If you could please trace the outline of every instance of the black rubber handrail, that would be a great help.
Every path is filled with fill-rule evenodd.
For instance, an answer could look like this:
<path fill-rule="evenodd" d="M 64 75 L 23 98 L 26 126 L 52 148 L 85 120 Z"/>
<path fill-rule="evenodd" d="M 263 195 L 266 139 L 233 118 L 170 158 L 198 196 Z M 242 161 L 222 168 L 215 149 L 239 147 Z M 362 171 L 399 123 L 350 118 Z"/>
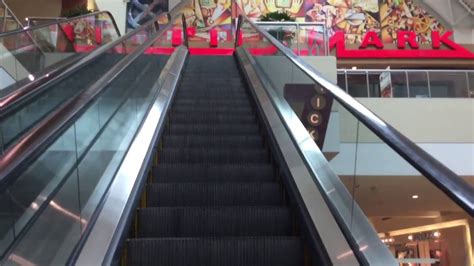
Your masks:
<path fill-rule="evenodd" d="M 286 57 L 312 79 L 323 87 L 345 108 L 404 159 L 470 215 L 474 217 L 474 188 L 463 179 L 413 142 L 389 124 L 380 118 L 371 111 L 348 94 L 337 85 L 325 78 L 312 67 L 292 52 L 292 50 L 282 44 L 267 32 L 261 29 L 245 15 L 240 15 L 236 32 L 236 36 L 239 36 L 243 19 L 250 24 L 254 29 L 262 35 Z"/>

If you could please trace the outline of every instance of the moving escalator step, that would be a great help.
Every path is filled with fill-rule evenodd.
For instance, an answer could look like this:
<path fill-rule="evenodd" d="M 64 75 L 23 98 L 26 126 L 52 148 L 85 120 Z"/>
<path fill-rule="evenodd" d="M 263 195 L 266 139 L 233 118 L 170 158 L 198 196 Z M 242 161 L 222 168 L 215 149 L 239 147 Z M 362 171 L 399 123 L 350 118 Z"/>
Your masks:
<path fill-rule="evenodd" d="M 270 182 L 275 180 L 273 166 L 270 164 L 229 164 L 221 165 L 205 164 L 165 163 L 159 163 L 152 171 L 154 181 L 157 182 Z"/>
<path fill-rule="evenodd" d="M 133 239 L 129 240 L 127 244 L 128 252 L 128 265 L 155 265 L 178 266 L 194 266 L 198 265 L 213 266 L 248 266 L 252 265 L 265 266 L 290 266 L 303 265 L 302 246 L 299 238 L 295 237 L 233 237 L 211 238 L 155 238 Z"/>
<path fill-rule="evenodd" d="M 273 265 L 289 266 L 304 265 L 302 242 L 295 224 L 295 214 L 288 205 L 286 193 L 277 177 L 275 167 L 271 161 L 269 149 L 265 145 L 257 117 L 244 83 L 232 57 L 190 57 L 185 69 L 168 117 L 168 122 L 156 150 L 157 165 L 152 168 L 141 208 L 137 210 L 135 238 L 127 241 L 127 261 L 129 265 L 204 266 L 246 266 L 251 265 L 268 266 Z M 208 67 L 227 73 L 222 77 L 217 76 Z"/>
<path fill-rule="evenodd" d="M 250 105 L 247 98 L 237 99 L 233 98 L 211 99 L 202 99 L 187 98 L 183 99 L 177 99 L 175 100 L 174 105 L 179 105 L 183 104 L 192 105 L 221 105 L 240 106 L 246 106 Z"/>
<path fill-rule="evenodd" d="M 162 144 L 164 148 L 171 147 L 178 148 L 182 148 L 189 147 L 187 148 L 200 147 L 208 147 L 215 148 L 213 147 L 242 148 L 254 148 L 263 147 L 263 142 L 260 136 L 256 135 L 250 135 L 238 136 L 230 135 L 208 136 L 199 135 L 195 136 L 179 135 L 167 136 L 163 136 L 162 140 Z"/>
<path fill-rule="evenodd" d="M 257 183 L 253 182 L 225 182 L 215 183 L 181 182 L 183 183 L 174 182 L 172 183 L 155 183 L 147 186 L 147 206 L 151 207 L 168 206 L 261 206 L 276 206 L 283 205 L 282 191 L 278 183 L 274 182 Z"/>
<path fill-rule="evenodd" d="M 208 135 L 231 134 L 235 135 L 250 134 L 259 134 L 259 129 L 258 125 L 254 124 L 236 124 L 232 123 L 220 124 L 196 123 L 192 124 L 186 123 L 175 123 L 171 122 L 168 131 L 169 135 L 178 134 L 203 134 Z"/>
<path fill-rule="evenodd" d="M 159 161 L 165 163 L 177 162 L 184 163 L 265 163 L 269 161 L 268 153 L 264 150 L 260 149 L 232 149 L 232 150 L 224 148 L 213 149 L 200 147 L 202 148 L 164 148 L 160 154 Z"/>
<path fill-rule="evenodd" d="M 176 96 L 177 98 L 176 100 L 186 101 L 201 100 L 208 100 L 209 102 L 224 101 L 231 101 L 232 99 L 236 102 L 244 101 L 248 101 L 248 96 L 244 94 L 233 95 L 230 97 L 227 95 L 222 95 L 220 94 L 197 97 L 194 95 L 189 95 L 183 94 L 185 95 L 179 95 L 178 92 Z"/>
<path fill-rule="evenodd" d="M 183 123 L 193 122 L 197 124 L 213 124 L 236 123 L 240 124 L 245 123 L 255 123 L 256 119 L 254 115 L 250 114 L 239 114 L 222 112 L 220 113 L 209 113 L 204 116 L 198 113 L 191 112 L 189 113 L 176 113 L 172 115 L 173 124 L 174 123 L 178 124 Z"/>
<path fill-rule="evenodd" d="M 150 238 L 165 237 L 222 237 L 231 236 L 235 237 L 246 236 L 290 236 L 292 232 L 291 218 L 288 208 L 280 206 L 215 206 L 211 207 L 149 207 L 138 210 L 138 218 L 140 231 L 138 237 L 146 237 Z"/>
<path fill-rule="evenodd" d="M 228 106 L 224 105 L 220 106 L 216 105 L 205 105 L 201 106 L 193 105 L 175 105 L 172 112 L 173 114 L 186 113 L 184 114 L 199 113 L 227 113 L 240 114 L 238 115 L 245 114 L 252 114 L 253 110 L 250 106 L 231 106 L 233 105 Z"/>

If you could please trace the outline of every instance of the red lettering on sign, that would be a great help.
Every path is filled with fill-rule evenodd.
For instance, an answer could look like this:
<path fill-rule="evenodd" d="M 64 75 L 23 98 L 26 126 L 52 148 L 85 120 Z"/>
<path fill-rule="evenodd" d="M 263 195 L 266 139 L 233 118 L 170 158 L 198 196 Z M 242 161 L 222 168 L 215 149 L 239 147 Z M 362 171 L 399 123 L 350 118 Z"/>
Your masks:
<path fill-rule="evenodd" d="M 457 50 L 464 49 L 463 47 L 449 39 L 450 36 L 452 36 L 453 32 L 446 32 L 442 35 L 439 34 L 441 33 L 437 31 L 433 31 L 432 34 L 432 45 L 433 49 L 438 49 L 441 47 L 441 43 L 445 44 L 448 47 L 452 49 Z"/>
<path fill-rule="evenodd" d="M 381 44 L 377 44 L 377 39 L 380 40 L 379 36 L 375 37 L 374 33 L 368 33 L 369 37 L 365 36 L 361 48 L 356 50 L 346 49 L 345 44 L 344 32 L 338 32 L 329 39 L 329 48 L 331 49 L 336 48 L 336 55 L 338 58 L 353 59 L 374 58 L 378 59 L 383 58 L 397 59 L 406 58 L 435 59 L 474 59 L 474 54 L 465 48 L 449 39 L 453 32 L 447 32 L 442 35 L 438 32 L 434 31 L 432 34 L 432 45 L 433 49 L 404 49 L 407 41 L 412 48 L 420 47 L 416 40 L 416 36 L 411 33 L 402 32 L 403 37 L 397 42 L 399 49 L 367 50 L 363 48 L 372 45 L 379 48 Z M 448 49 L 439 49 L 443 43 Z M 401 48 L 400 44 L 404 44 Z"/>
<path fill-rule="evenodd" d="M 416 40 L 416 33 L 411 31 L 398 31 L 397 34 L 397 47 L 401 49 L 405 49 L 407 42 L 413 49 L 417 49 L 420 47 L 419 46 Z"/>
<path fill-rule="evenodd" d="M 383 49 L 384 46 L 377 33 L 372 31 L 368 31 L 370 32 L 367 32 L 359 48 L 364 49 L 368 47 L 369 46 L 374 46 L 378 49 Z"/>

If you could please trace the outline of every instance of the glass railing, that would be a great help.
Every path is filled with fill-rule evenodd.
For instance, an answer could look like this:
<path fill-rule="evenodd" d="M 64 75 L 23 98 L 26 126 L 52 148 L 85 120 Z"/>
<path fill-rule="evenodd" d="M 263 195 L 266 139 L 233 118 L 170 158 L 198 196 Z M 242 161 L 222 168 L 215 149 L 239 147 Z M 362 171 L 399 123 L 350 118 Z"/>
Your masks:
<path fill-rule="evenodd" d="M 116 52 L 117 48 L 112 48 L 69 76 L 51 85 L 34 95 L 36 97 L 24 101 L 15 103 L 2 113 L 0 120 L 1 143 L 0 150 L 0 155 L 17 142 L 20 138 L 40 121 L 66 102 L 70 100 L 87 88 L 99 79 L 107 70 L 125 56 L 122 51 Z"/>
<path fill-rule="evenodd" d="M 161 42 L 168 23 L 164 27 L 160 32 L 156 32 L 156 25 L 148 23 L 137 31 L 143 36 L 148 36 L 137 43 L 136 39 L 128 38 L 114 47 L 113 51 L 128 55 L 116 65 L 123 65 L 125 69 L 107 71 L 103 76 L 114 80 L 97 82 L 104 85 L 103 91 L 91 102 L 87 102 L 87 108 L 68 123 L 66 128 L 60 129 L 62 133 L 42 152 L 40 156 L 23 168 L 1 192 L 0 215 L 0 251 L 3 255 L 15 240 L 22 239 L 8 253 L 4 259 L 5 263 L 20 264 L 24 262 L 41 265 L 64 265 L 87 228 L 127 150 L 142 122 L 163 81 L 161 73 L 170 55 L 161 55 L 150 52 L 149 47 Z M 171 23 L 178 25 L 182 22 L 180 17 Z"/>
<path fill-rule="evenodd" d="M 412 70 L 394 69 L 390 70 L 364 69 L 353 70 L 345 69 L 339 69 L 337 84 L 350 95 L 354 97 L 366 97 L 377 98 L 382 97 L 405 98 L 465 98 L 474 97 L 474 70 Z"/>
<path fill-rule="evenodd" d="M 472 185 L 474 181 L 471 177 L 460 177 L 434 159 L 424 151 L 339 88 L 324 78 L 266 32 L 258 28 L 255 24 L 244 18 L 240 30 L 243 34 L 242 48 L 253 61 L 266 89 L 293 139 L 306 159 L 307 166 L 313 169 L 316 182 L 320 184 L 343 231 L 349 232 L 346 237 L 355 241 L 354 252 L 361 252 L 371 266 L 377 257 L 387 252 L 402 265 L 471 265 L 473 261 L 472 252 L 474 191 Z M 383 253 L 377 251 L 381 241 L 387 247 Z M 472 154 L 470 159 L 458 158 L 464 162 L 472 161 Z M 308 132 L 307 137 L 301 135 L 305 128 Z M 316 145 L 306 142 L 312 138 Z M 346 81 L 350 87 L 352 81 Z M 436 80 L 444 79 L 441 75 Z"/>
<path fill-rule="evenodd" d="M 3 69 L 4 75 L 9 77 L 7 81 L 0 83 L 0 97 L 2 98 L 16 90 L 23 87 L 27 84 L 42 78 L 46 75 L 51 74 L 51 71 L 60 66 L 67 60 L 71 63 L 73 58 L 79 58 L 84 52 L 88 52 L 99 46 L 106 44 L 115 40 L 120 36 L 116 25 L 112 15 L 108 12 L 96 12 L 82 16 L 27 28 L 2 34 L 0 34 L 0 49 L 2 56 L 2 62 L 0 65 Z"/>
<path fill-rule="evenodd" d="M 260 21 L 255 23 L 269 33 L 276 39 L 280 41 L 284 45 L 292 50 L 296 55 L 303 56 L 327 56 L 329 52 L 328 45 L 329 45 L 326 27 L 325 23 L 315 22 L 264 22 Z"/>

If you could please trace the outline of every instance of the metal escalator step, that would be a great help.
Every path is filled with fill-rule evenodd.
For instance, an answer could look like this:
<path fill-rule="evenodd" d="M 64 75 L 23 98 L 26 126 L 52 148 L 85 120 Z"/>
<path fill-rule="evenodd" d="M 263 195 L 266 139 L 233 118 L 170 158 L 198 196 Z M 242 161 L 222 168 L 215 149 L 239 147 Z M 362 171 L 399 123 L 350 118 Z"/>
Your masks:
<path fill-rule="evenodd" d="M 263 147 L 263 140 L 261 136 L 255 135 L 241 135 L 243 136 L 226 135 L 210 136 L 200 135 L 196 136 L 192 135 L 166 135 L 162 137 L 162 144 L 164 148 L 170 147 L 177 148 L 181 148 L 188 147 L 186 148 L 199 147 L 208 147 L 212 148 L 221 147 L 233 148 L 246 147 L 251 147 L 256 148 Z"/>
<path fill-rule="evenodd" d="M 250 114 L 254 112 L 251 106 L 232 106 L 200 105 L 179 105 L 177 106 L 173 106 L 171 110 L 172 114 L 187 113 L 204 113 L 206 114 L 211 113 L 215 113 L 246 114 Z"/>
<path fill-rule="evenodd" d="M 210 101 L 205 99 L 194 99 L 196 100 L 178 101 L 174 102 L 173 107 L 190 107 L 188 106 L 199 107 L 209 106 L 216 107 L 227 107 L 242 108 L 246 108 L 251 107 L 250 101 L 248 100 L 249 99 L 236 102 L 235 100 L 231 99 L 223 99 L 214 101 Z"/>
<path fill-rule="evenodd" d="M 193 92 L 182 91 L 184 92 L 177 91 L 176 96 L 179 99 L 194 99 L 205 100 L 224 99 L 228 99 L 249 100 L 249 96 L 245 93 L 241 93 L 237 92 L 233 93 L 225 93 Z"/>
<path fill-rule="evenodd" d="M 258 205 L 275 206 L 283 204 L 283 195 L 280 187 L 276 182 L 258 183 L 253 182 L 239 183 L 227 182 L 229 183 L 155 183 L 147 186 L 147 207 L 170 206 L 235 206 Z"/>
<path fill-rule="evenodd" d="M 251 114 L 244 114 L 222 113 L 211 113 L 204 116 L 200 114 L 192 113 L 179 113 L 173 114 L 169 116 L 170 120 L 175 123 L 208 123 L 214 124 L 227 123 L 256 123 L 257 121 L 255 115 Z"/>
<path fill-rule="evenodd" d="M 196 86 L 209 87 L 215 85 L 223 85 L 227 87 L 227 86 L 232 85 L 239 85 L 243 86 L 244 82 L 242 80 L 239 76 L 232 76 L 223 78 L 221 77 L 213 78 L 215 77 L 210 77 L 205 74 L 197 74 L 194 76 L 186 76 L 187 72 L 181 80 L 180 87 L 183 85 L 192 85 Z M 196 77 L 201 77 L 201 79 L 197 79 L 201 82 L 197 83 L 196 81 Z"/>
<path fill-rule="evenodd" d="M 166 133 L 171 135 L 178 134 L 191 134 L 195 135 L 204 134 L 209 136 L 221 134 L 244 135 L 254 135 L 260 133 L 259 128 L 257 124 L 228 124 L 230 123 L 222 124 L 215 124 L 193 123 L 194 124 L 186 123 L 171 123 L 168 128 Z"/>
<path fill-rule="evenodd" d="M 177 95 L 176 98 L 178 100 L 183 100 L 187 101 L 190 100 L 194 100 L 205 101 L 203 100 L 210 101 L 229 100 L 244 101 L 249 101 L 249 96 L 245 94 L 234 95 L 231 97 L 227 95 L 213 94 L 215 95 L 205 95 L 198 97 L 195 95 L 189 95 L 183 94 L 181 95 Z"/>
<path fill-rule="evenodd" d="M 196 164 L 174 163 L 172 164 L 160 163 L 152 170 L 154 182 L 159 182 L 267 182 L 275 180 L 274 174 L 274 170 L 271 164 L 227 164 L 223 165 L 203 164 Z"/>
<path fill-rule="evenodd" d="M 165 163 L 237 163 L 264 163 L 269 162 L 268 152 L 264 149 L 220 149 L 198 148 L 165 148 L 159 151 L 159 161 Z"/>
<path fill-rule="evenodd" d="M 127 242 L 128 254 L 127 259 L 128 265 L 155 265 L 178 266 L 292 266 L 296 266 L 303 265 L 303 249 L 299 237 L 241 237 L 237 238 L 166 238 L 132 239 Z"/>
<path fill-rule="evenodd" d="M 241 106 L 245 106 L 250 104 L 250 103 L 247 97 L 245 100 L 241 100 L 229 98 L 213 99 L 193 99 L 189 98 L 187 99 L 177 99 L 174 101 L 174 105 L 190 104 L 193 105 L 214 105 L 219 104 L 226 105 Z"/>
<path fill-rule="evenodd" d="M 234 84 L 230 85 L 222 85 L 210 87 L 206 87 L 189 85 L 182 87 L 181 86 L 177 92 L 181 94 L 196 94 L 201 95 L 203 94 L 208 95 L 212 94 L 213 95 L 217 94 L 232 95 L 247 95 L 246 91 L 242 86 L 244 85 L 237 85 Z"/>
<path fill-rule="evenodd" d="M 225 83 L 217 84 L 219 83 L 211 84 L 181 84 L 180 89 L 179 87 L 179 92 L 194 92 L 201 93 L 199 92 L 212 93 L 245 93 L 246 91 L 244 85 L 240 83 L 229 83 L 223 82 Z"/>
<path fill-rule="evenodd" d="M 182 81 L 187 82 L 185 81 L 190 82 L 196 84 L 195 79 L 196 81 L 196 76 L 208 76 L 210 77 L 205 77 L 207 78 L 198 84 L 202 84 L 223 83 L 227 83 L 229 84 L 242 82 L 242 80 L 238 72 L 236 71 L 232 71 L 235 73 L 225 73 L 225 78 L 222 78 L 222 76 L 215 76 L 215 73 L 209 72 L 205 72 L 199 73 L 197 72 L 191 73 L 187 71 L 184 74 Z"/>
<path fill-rule="evenodd" d="M 138 237 L 204 237 L 247 236 L 290 236 L 292 232 L 290 212 L 287 207 L 267 206 L 234 207 L 222 206 L 214 207 L 153 207 L 140 209 L 138 213 L 139 217 Z"/>

